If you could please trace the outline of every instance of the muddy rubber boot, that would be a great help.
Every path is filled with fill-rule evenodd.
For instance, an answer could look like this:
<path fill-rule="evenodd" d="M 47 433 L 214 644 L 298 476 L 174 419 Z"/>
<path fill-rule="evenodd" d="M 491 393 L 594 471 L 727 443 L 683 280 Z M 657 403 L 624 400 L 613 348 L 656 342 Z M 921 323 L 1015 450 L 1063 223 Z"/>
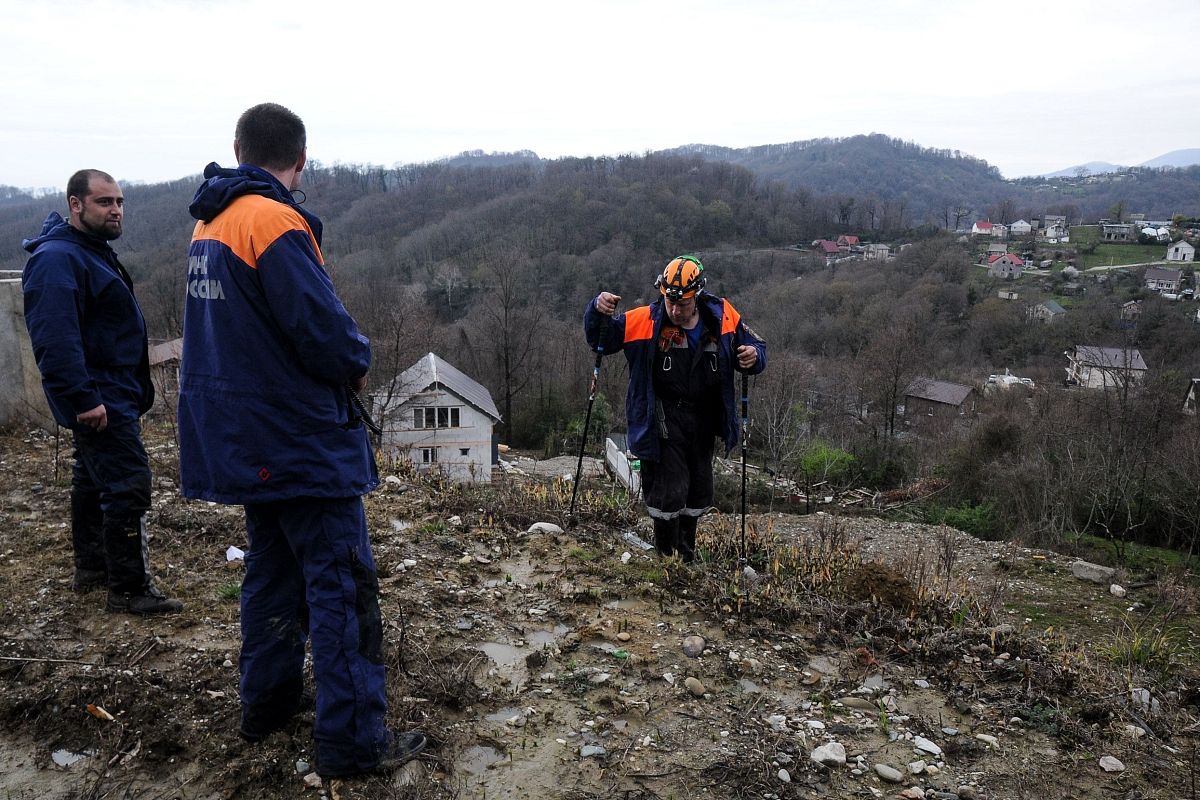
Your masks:
<path fill-rule="evenodd" d="M 696 546 L 695 547 L 698 517 L 682 516 L 678 519 L 679 525 L 679 531 L 677 547 L 682 561 L 686 563 L 694 563 Z"/>
<path fill-rule="evenodd" d="M 389 770 L 397 768 L 411 760 L 423 752 L 428 744 L 428 740 L 425 735 L 417 731 L 409 732 L 393 732 L 391 743 L 387 752 L 381 760 L 377 770 Z"/>
<path fill-rule="evenodd" d="M 654 539 L 656 550 L 660 556 L 667 557 L 675 554 L 677 548 L 679 535 L 679 519 L 664 520 L 656 518 L 652 520 L 654 525 Z"/>
<path fill-rule="evenodd" d="M 408 732 L 388 731 L 388 745 L 376 766 L 369 769 L 331 770 L 323 768 L 318 755 L 316 770 L 319 776 L 327 780 L 388 771 L 401 767 L 424 751 L 429 742 L 425 735 L 417 731 Z"/>

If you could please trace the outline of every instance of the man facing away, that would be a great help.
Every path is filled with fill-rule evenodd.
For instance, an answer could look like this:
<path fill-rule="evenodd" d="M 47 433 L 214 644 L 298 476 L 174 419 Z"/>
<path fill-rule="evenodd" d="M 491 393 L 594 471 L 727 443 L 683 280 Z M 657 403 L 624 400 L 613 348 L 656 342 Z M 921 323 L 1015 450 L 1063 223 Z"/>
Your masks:
<path fill-rule="evenodd" d="M 76 172 L 67 183 L 68 220 L 51 211 L 38 238 L 24 240 L 23 247 L 32 254 L 23 272 L 24 316 L 47 400 L 57 423 L 72 430 L 75 448 L 71 487 L 71 521 L 75 568 L 72 587 L 80 593 L 108 586 L 107 610 L 145 615 L 180 612 L 183 604 L 162 594 L 151 582 L 144 517 L 151 500 L 151 471 L 141 437 L 140 418 L 153 404 L 154 392 L 150 377 L 145 323 L 129 276 L 108 243 L 121 236 L 124 208 L 123 191 L 109 174 L 87 168 Z"/>
<path fill-rule="evenodd" d="M 182 489 L 188 497 L 244 506 L 248 541 L 241 597 L 240 736 L 254 743 L 285 726 L 300 707 L 305 644 L 311 638 L 316 698 L 315 732 L 318 774 L 329 779 L 400 765 L 423 750 L 427 739 L 421 733 L 394 733 L 385 728 L 386 698 L 378 585 L 361 496 L 379 484 L 366 430 L 354 408 L 349 388 L 364 388 L 371 356 L 370 345 L 340 301 L 322 264 L 320 221 L 292 199 L 306 161 L 306 132 L 301 118 L 282 106 L 269 103 L 250 107 L 238 120 L 233 148 L 240 165 L 232 170 L 209 164 L 189 211 L 197 221 L 189 253 L 179 408 Z"/>
<path fill-rule="evenodd" d="M 734 373 L 759 374 L 766 366 L 766 343 L 751 331 L 728 300 L 705 293 L 704 267 L 696 257 L 683 255 L 670 261 L 654 284 L 662 296 L 654 302 L 616 315 L 619 296 L 603 291 L 589 303 L 584 316 L 585 335 L 593 350 L 602 343 L 604 355 L 624 351 L 630 366 L 626 405 L 629 450 L 641 460 L 644 498 L 654 525 L 656 550 L 663 556 L 677 555 L 687 563 L 694 559 L 698 518 L 710 507 L 713 497 L 712 456 L 715 436 L 723 439 L 727 454 L 737 444 L 739 435 L 734 396 Z"/>

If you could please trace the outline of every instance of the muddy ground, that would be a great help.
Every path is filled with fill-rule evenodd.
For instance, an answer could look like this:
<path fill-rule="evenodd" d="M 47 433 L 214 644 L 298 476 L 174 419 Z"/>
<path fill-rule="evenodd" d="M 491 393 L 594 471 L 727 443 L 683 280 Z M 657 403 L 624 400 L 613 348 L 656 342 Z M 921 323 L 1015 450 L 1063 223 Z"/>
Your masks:
<path fill-rule="evenodd" d="M 43 432 L 15 432 L 0 440 L 0 800 L 223 798 L 800 798 L 1195 798 L 1197 773 L 1196 590 L 1187 574 L 1117 574 L 1128 595 L 1072 576 L 1074 557 L 971 538 L 951 529 L 867 516 L 751 514 L 746 535 L 751 576 L 740 570 L 738 517 L 713 513 L 701 522 L 702 564 L 686 567 L 640 548 L 648 529 L 638 508 L 601 477 L 584 484 L 577 525 L 563 533 L 534 523 L 564 524 L 570 483 L 525 469 L 473 490 L 432 482 L 383 466 L 389 481 L 366 501 L 381 579 L 392 723 L 424 729 L 436 742 L 427 754 L 396 774 L 314 786 L 310 716 L 254 747 L 237 738 L 238 588 L 242 566 L 226 550 L 244 543 L 240 510 L 180 499 L 170 431 L 150 429 L 147 440 L 157 474 L 150 555 L 161 585 L 188 605 L 181 616 L 147 619 L 105 613 L 103 593 L 72 594 L 67 502 L 69 447 Z"/>

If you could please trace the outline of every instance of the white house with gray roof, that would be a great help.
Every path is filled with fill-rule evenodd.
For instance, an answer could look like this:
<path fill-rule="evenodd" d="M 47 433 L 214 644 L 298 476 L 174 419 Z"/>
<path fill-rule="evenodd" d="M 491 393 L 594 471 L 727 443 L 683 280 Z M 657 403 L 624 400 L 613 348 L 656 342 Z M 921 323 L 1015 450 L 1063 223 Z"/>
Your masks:
<path fill-rule="evenodd" d="M 396 456 L 409 459 L 420 471 L 440 471 L 456 482 L 489 482 L 498 456 L 493 434 L 494 426 L 501 418 L 490 392 L 479 383 L 431 352 L 395 378 L 389 386 L 371 394 L 377 418 L 383 428 L 382 448 Z"/>
<path fill-rule="evenodd" d="M 1079 345 L 1065 352 L 1069 362 L 1066 368 L 1068 384 L 1097 389 L 1119 388 L 1127 385 L 1141 383 L 1148 368 L 1139 350 L 1131 348 L 1116 348 Z"/>
<path fill-rule="evenodd" d="M 1167 251 L 1166 260 L 1180 262 L 1191 262 L 1195 260 L 1195 247 L 1185 240 L 1182 239 L 1169 245 Z"/>
<path fill-rule="evenodd" d="M 1058 303 L 1051 299 L 1046 299 L 1030 307 L 1028 314 L 1030 320 L 1045 323 L 1051 323 L 1063 317 L 1067 311 Z"/>

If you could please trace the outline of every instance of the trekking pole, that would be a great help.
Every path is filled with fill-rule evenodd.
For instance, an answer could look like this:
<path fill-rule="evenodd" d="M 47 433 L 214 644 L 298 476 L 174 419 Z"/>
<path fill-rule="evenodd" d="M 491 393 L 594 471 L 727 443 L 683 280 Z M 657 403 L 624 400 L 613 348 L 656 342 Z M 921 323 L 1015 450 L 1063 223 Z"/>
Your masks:
<path fill-rule="evenodd" d="M 748 431 L 748 375 L 744 373 L 741 376 L 741 496 L 740 500 L 741 524 L 740 555 L 741 566 L 745 568 L 747 564 L 747 557 L 745 536 L 746 532 L 747 484 L 746 459 Z"/>
<path fill-rule="evenodd" d="M 591 378 L 588 401 L 577 464 L 570 508 L 567 521 L 568 527 L 573 527 L 578 523 L 575 514 L 576 502 L 582 470 L 582 460 L 584 455 L 591 414 L 594 403 L 605 345 L 610 329 L 611 317 L 600 314 L 600 323 L 603 327 L 599 334 L 595 360 Z M 613 316 L 617 311 L 614 306 Z"/>

